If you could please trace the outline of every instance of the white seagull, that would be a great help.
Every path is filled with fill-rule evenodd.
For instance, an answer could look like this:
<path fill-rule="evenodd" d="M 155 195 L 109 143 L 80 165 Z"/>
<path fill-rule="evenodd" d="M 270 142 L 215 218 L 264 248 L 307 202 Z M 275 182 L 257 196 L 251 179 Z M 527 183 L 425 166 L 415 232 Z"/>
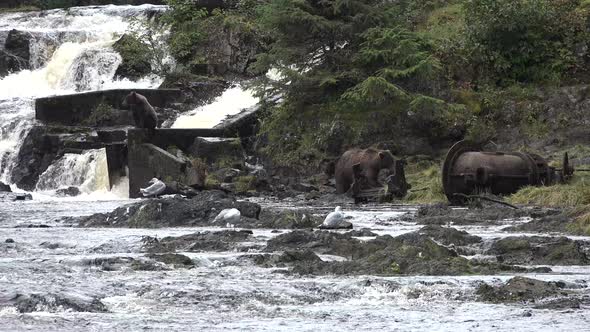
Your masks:
<path fill-rule="evenodd" d="M 329 213 L 322 224 L 323 227 L 328 228 L 337 228 L 341 226 L 344 221 L 344 215 L 341 211 L 341 207 L 337 206 L 333 212 Z"/>
<path fill-rule="evenodd" d="M 140 188 L 140 191 L 144 197 L 155 196 L 156 196 L 162 193 L 166 188 L 166 184 L 160 180 L 156 178 L 153 178 L 147 183 L 152 185 L 146 188 Z"/>
<path fill-rule="evenodd" d="M 223 209 L 215 218 L 213 222 L 223 221 L 229 224 L 234 224 L 239 223 L 241 217 L 241 213 L 239 210 L 235 208 L 230 208 L 232 209 Z"/>

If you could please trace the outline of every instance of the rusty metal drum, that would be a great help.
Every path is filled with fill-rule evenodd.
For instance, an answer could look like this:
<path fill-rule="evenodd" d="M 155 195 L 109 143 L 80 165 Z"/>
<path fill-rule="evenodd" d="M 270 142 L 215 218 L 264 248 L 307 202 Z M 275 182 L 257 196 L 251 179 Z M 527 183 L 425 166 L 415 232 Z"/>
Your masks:
<path fill-rule="evenodd" d="M 444 192 L 450 202 L 459 203 L 463 201 L 461 195 L 470 195 L 482 192 L 487 192 L 497 195 L 505 195 L 514 193 L 524 186 L 532 185 L 536 186 L 553 184 L 556 180 L 556 174 L 555 169 L 549 166 L 546 160 L 536 154 L 516 152 L 483 152 L 476 146 L 464 141 L 460 141 L 451 147 L 443 164 L 442 175 Z"/>

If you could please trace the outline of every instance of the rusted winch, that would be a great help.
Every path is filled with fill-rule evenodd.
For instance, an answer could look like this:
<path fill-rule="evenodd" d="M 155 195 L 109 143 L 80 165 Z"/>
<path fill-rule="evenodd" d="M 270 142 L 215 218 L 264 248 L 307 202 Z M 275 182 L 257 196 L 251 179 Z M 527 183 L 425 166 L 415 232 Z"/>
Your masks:
<path fill-rule="evenodd" d="M 540 186 L 566 182 L 573 174 L 573 168 L 569 164 L 567 152 L 564 157 L 562 169 L 557 169 L 548 165 L 547 161 L 538 155 L 530 153 L 512 152 L 482 152 L 477 146 L 461 140 L 450 148 L 444 162 L 442 172 L 444 192 L 447 197 L 452 203 L 462 203 L 466 195 L 471 195 L 483 192 L 491 193 L 495 195 L 506 195 L 514 193 L 524 186 Z"/>

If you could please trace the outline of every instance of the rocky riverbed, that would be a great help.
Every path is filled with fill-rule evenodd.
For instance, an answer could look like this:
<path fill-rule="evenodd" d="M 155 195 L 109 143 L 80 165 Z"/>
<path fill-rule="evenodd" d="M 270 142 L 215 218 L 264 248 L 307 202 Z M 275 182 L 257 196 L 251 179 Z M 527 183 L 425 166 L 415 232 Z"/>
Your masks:
<path fill-rule="evenodd" d="M 549 325 L 558 330 L 571 330 L 588 324 L 587 310 L 590 305 L 589 258 L 590 238 L 573 236 L 556 230 L 520 228 L 540 220 L 560 218 L 559 211 L 535 208 L 510 209 L 496 206 L 469 209 L 440 206 L 369 205 L 357 206 L 341 203 L 347 220 L 353 224 L 353 230 L 321 230 L 317 228 L 334 203 L 264 198 L 241 199 L 219 191 L 208 191 L 190 199 L 175 197 L 127 201 L 39 201 L 1 201 L 0 258 L 0 324 L 9 330 L 78 330 L 82 325 L 87 329 L 159 329 L 254 330 L 430 329 L 445 330 L 541 329 Z M 238 208 L 243 217 L 233 225 L 213 221 L 223 208 Z"/>

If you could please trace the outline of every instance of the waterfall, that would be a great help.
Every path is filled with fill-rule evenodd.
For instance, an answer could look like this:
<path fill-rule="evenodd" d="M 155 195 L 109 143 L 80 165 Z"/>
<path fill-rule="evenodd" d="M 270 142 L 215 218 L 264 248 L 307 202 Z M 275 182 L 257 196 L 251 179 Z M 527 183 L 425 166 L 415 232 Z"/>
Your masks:
<path fill-rule="evenodd" d="M 171 128 L 211 128 L 220 123 L 228 116 L 237 114 L 244 109 L 254 106 L 259 102 L 258 98 L 254 97 L 254 91 L 242 88 L 241 86 L 235 86 L 226 90 L 210 104 L 198 108 L 185 114 L 180 115 Z"/>
<path fill-rule="evenodd" d="M 71 186 L 78 187 L 84 193 L 91 193 L 95 191 L 105 191 L 109 189 L 108 169 L 107 165 L 105 148 L 96 150 L 90 150 L 82 154 L 66 154 L 61 158 L 52 164 L 39 178 L 36 188 L 37 191 L 48 191 Z"/>
<path fill-rule="evenodd" d="M 85 91 L 117 88 L 155 88 L 163 81 L 157 77 L 147 77 L 135 82 L 114 79 L 114 74 L 121 61 L 121 57 L 111 47 L 114 42 L 128 30 L 131 19 L 154 12 L 167 10 L 166 6 L 143 5 L 139 6 L 119 6 L 109 5 L 94 7 L 78 7 L 65 10 L 60 9 L 38 12 L 0 14 L 0 48 L 4 46 L 4 42 L 10 30 L 14 29 L 28 33 L 31 37 L 29 46 L 31 70 L 23 70 L 0 78 L 0 181 L 9 183 L 15 158 L 25 137 L 35 123 L 34 114 L 34 98 Z M 37 190 L 51 190 L 66 186 L 79 186 L 83 192 L 98 191 L 104 190 L 108 181 L 104 151 L 90 151 L 80 155 L 67 154 L 50 166 L 41 177 L 37 186 Z"/>

